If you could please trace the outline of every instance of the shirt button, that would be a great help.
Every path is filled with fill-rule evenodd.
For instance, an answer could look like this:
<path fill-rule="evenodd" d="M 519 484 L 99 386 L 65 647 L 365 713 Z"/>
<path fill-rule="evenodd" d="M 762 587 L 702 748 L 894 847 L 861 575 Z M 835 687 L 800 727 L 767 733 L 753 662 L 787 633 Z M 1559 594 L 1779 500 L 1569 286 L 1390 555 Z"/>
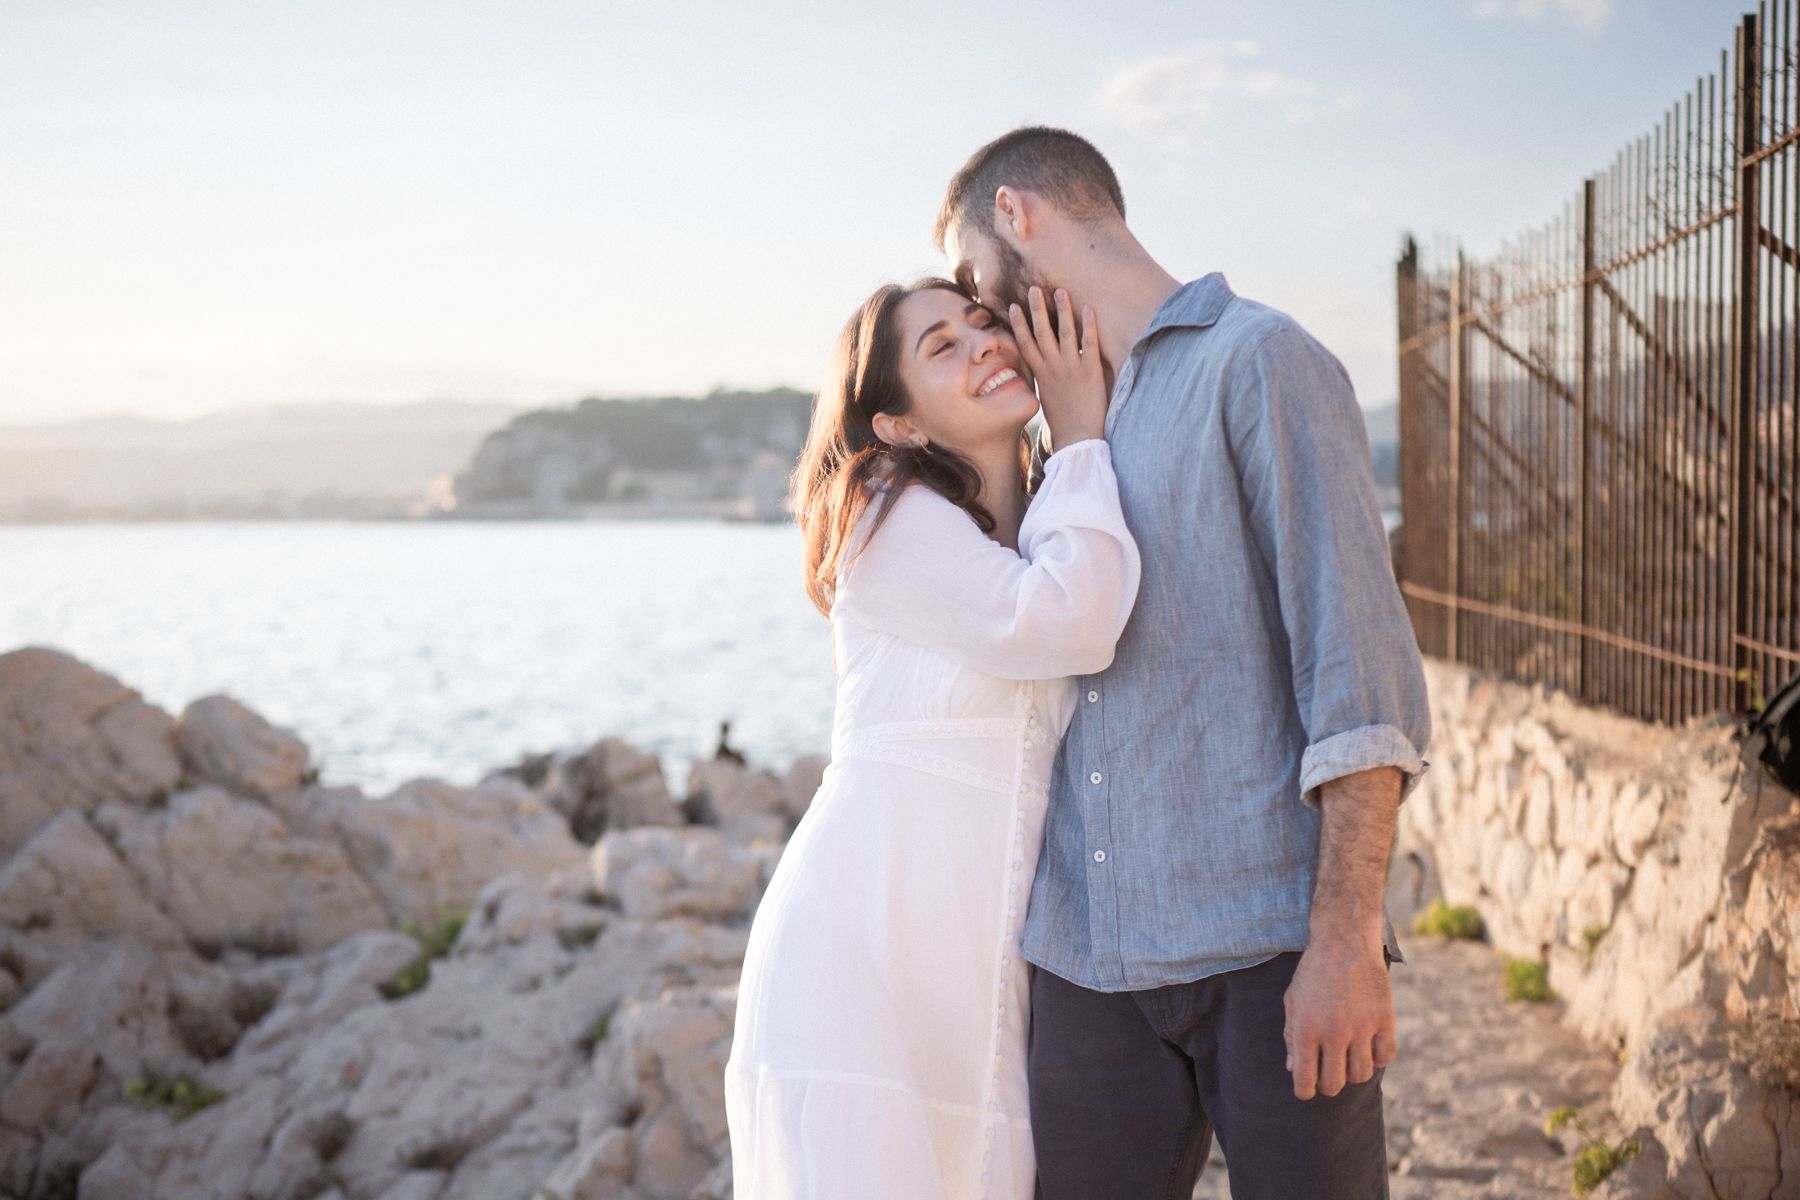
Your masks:
<path fill-rule="evenodd" d="M 1096 771 L 1090 774 L 1090 782 L 1096 785 L 1100 784 L 1104 778 L 1100 772 Z"/>
<path fill-rule="evenodd" d="M 1090 690 L 1087 694 L 1087 700 L 1091 703 L 1097 702 L 1099 695 L 1098 690 Z"/>
<path fill-rule="evenodd" d="M 1093 858 L 1096 863 L 1105 863 L 1107 856 L 1105 850 L 1098 850 L 1094 852 Z"/>
<path fill-rule="evenodd" d="M 1030 739 L 1026 739 L 1023 744 L 1024 749 L 1028 750 L 1032 749 L 1034 744 Z"/>

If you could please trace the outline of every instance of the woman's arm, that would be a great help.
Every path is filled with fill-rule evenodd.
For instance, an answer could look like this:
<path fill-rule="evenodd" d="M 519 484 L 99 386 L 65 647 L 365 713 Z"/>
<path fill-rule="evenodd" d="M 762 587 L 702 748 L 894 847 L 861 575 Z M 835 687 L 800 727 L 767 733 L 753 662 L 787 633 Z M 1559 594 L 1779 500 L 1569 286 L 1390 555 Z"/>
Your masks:
<path fill-rule="evenodd" d="M 984 673 L 1012 679 L 1037 679 L 1098 672 L 1106 667 L 1135 600 L 1140 570 L 1138 551 L 1121 515 L 1108 445 L 1092 437 L 1058 449 L 1047 464 L 1044 482 L 1026 514 L 1018 554 L 989 538 L 959 506 L 921 484 L 906 488 L 877 532 L 840 574 L 836 611 L 879 631 L 942 650 Z"/>

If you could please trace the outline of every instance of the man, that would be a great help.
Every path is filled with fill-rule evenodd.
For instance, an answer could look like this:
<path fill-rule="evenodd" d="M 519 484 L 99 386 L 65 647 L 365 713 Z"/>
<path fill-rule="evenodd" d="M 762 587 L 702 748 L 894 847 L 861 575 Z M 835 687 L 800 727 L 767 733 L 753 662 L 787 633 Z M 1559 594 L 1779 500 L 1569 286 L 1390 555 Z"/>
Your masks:
<path fill-rule="evenodd" d="M 1018 128 L 977 151 L 951 182 L 934 233 L 962 284 L 1016 324 L 1048 319 L 1060 289 L 1098 316 L 1098 348 L 1114 382 L 1106 424 L 1126 519 L 1139 541 L 1144 567 L 1137 606 L 1106 672 L 1079 680 L 1078 707 L 1056 765 L 1044 848 L 1029 905 L 1023 952 L 1035 969 L 1029 1075 L 1041 1197 L 1080 1200 L 1190 1196 L 1215 1133 L 1228 1160 L 1236 1200 L 1360 1200 L 1388 1195 L 1380 1076 L 1397 1051 L 1387 964 L 1399 956 L 1380 904 L 1399 802 L 1423 773 L 1430 728 L 1422 663 L 1390 569 L 1359 408 L 1341 364 L 1287 315 L 1234 295 L 1218 273 L 1181 285 L 1130 234 L 1115 173 L 1092 145 L 1065 130 Z"/>

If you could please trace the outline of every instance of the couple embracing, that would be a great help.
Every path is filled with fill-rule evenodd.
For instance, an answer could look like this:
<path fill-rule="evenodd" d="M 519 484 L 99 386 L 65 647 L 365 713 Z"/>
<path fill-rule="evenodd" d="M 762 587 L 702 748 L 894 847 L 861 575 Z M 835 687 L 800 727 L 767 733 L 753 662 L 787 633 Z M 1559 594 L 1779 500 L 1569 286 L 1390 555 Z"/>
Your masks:
<path fill-rule="evenodd" d="M 1288 316 L 1234 295 L 1219 274 L 1179 283 L 1131 235 L 1116 175 L 1095 147 L 1071 132 L 1031 126 L 983 146 L 951 181 L 935 230 L 954 276 L 874 293 L 843 329 L 793 485 L 813 602 L 830 618 L 838 681 L 830 768 L 784 853 L 752 925 L 724 1086 L 739 1200 L 1187 1199 L 1217 1136 L 1239 1200 L 1361 1200 L 1388 1194 L 1380 1076 L 1397 1051 L 1387 965 L 1399 957 L 1381 902 L 1398 804 L 1423 773 L 1429 722 L 1421 660 L 1389 566 L 1358 404 L 1340 363 Z M 1034 444 L 1024 427 L 1041 410 L 1048 438 Z"/>

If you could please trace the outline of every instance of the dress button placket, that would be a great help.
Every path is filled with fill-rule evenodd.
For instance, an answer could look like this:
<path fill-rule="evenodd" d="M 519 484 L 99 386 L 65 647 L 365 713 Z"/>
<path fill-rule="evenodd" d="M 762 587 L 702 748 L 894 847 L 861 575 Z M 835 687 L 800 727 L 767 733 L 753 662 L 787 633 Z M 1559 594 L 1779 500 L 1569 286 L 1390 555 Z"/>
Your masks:
<path fill-rule="evenodd" d="M 994 1005 L 996 1045 L 991 1073 L 984 1136 L 983 1166 L 981 1174 L 982 1191 L 986 1192 L 992 1168 L 993 1148 L 999 1113 L 998 1097 L 1004 1054 L 1000 1046 L 1005 1030 L 1005 970 L 1011 967 L 1010 943 L 1016 932 L 1018 875 L 1023 865 L 1020 849 L 1014 848 L 1008 878 L 1009 901 L 1005 931 L 1006 946 L 1000 958 L 1001 976 L 997 981 Z M 1030 792 L 1028 752 L 1034 749 L 1039 735 L 1038 716 L 1025 691 L 1029 685 L 1022 685 L 1019 696 L 1026 713 L 1018 765 L 1020 788 L 1015 798 L 1014 843 L 1023 843 L 1024 799 Z"/>

